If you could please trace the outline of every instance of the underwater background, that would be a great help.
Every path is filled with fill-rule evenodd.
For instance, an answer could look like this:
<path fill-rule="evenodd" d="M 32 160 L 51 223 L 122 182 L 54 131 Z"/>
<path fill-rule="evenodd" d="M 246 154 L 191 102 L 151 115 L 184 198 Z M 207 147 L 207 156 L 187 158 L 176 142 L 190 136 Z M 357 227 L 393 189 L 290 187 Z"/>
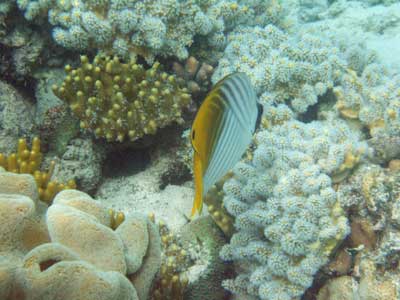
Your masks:
<path fill-rule="evenodd" d="M 143 0 L 0 0 L 0 300 L 225 300 L 391 300 L 400 299 L 400 3 L 395 0 Z M 263 114 L 252 143 L 240 162 L 207 193 L 203 215 L 190 219 L 194 193 L 190 128 L 197 111 L 207 94 L 220 79 L 235 72 L 247 73 L 263 108 Z"/>

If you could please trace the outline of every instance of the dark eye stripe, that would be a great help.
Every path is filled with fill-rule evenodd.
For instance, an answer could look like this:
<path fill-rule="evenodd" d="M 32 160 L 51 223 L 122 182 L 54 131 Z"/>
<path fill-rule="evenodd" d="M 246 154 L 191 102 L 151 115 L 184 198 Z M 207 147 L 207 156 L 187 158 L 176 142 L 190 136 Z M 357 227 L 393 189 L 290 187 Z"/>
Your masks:
<path fill-rule="evenodd" d="M 195 138 L 195 130 L 193 130 L 192 133 L 192 140 L 196 139 Z"/>

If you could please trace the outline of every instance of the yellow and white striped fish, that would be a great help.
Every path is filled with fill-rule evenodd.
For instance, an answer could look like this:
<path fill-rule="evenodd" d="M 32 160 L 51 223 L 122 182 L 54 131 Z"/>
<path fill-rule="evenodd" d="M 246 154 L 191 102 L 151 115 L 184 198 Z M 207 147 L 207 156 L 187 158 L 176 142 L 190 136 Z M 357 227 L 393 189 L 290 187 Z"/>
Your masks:
<path fill-rule="evenodd" d="M 194 216 L 197 212 L 200 214 L 202 210 L 203 198 L 212 185 L 228 172 L 239 161 L 251 142 L 253 134 L 258 124 L 262 111 L 262 107 L 257 100 L 257 96 L 251 83 L 246 74 L 242 73 L 235 73 L 225 77 L 216 84 L 207 96 L 198 111 L 192 126 L 191 133 L 191 140 L 194 151 L 194 167 L 195 197 L 191 215 Z"/>

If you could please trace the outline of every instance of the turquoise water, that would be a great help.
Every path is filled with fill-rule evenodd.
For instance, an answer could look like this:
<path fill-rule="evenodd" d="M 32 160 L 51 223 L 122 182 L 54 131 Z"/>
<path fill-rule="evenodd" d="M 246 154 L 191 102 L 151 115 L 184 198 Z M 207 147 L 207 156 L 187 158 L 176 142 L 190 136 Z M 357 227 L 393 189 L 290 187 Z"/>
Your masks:
<path fill-rule="evenodd" d="M 83 300 L 99 299 L 270 300 L 399 299 L 400 191 L 399 187 L 400 157 L 400 2 L 392 0 L 337 1 L 311 0 L 144 0 L 1 0 L 0 5 L 0 222 L 0 300 Z M 249 89 L 254 89 L 262 114 L 247 150 L 231 170 L 204 193 L 202 214 L 190 217 L 197 183 L 211 177 L 205 170 L 222 168 L 239 150 L 234 138 L 228 142 L 222 138 L 228 118 L 216 122 L 212 113 L 200 120 L 206 124 L 221 124 L 196 133 L 202 172 L 193 170 L 193 131 L 189 131 L 201 105 L 233 115 L 238 141 L 243 135 L 240 120 L 254 120 L 242 109 Z M 251 84 L 227 87 L 226 94 L 205 98 L 218 81 L 237 72 L 244 73 Z M 226 155 L 218 161 L 212 161 L 214 149 L 226 149 Z M 219 97 L 223 98 L 221 106 L 211 104 Z"/>

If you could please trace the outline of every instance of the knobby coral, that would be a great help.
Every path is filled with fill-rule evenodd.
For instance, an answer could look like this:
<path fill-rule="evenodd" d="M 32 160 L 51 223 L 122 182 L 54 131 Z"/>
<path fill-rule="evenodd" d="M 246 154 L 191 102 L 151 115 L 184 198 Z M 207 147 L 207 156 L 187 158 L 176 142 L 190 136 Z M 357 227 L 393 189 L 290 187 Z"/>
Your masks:
<path fill-rule="evenodd" d="M 179 240 L 179 236 L 171 232 L 164 222 L 159 222 L 159 228 L 162 245 L 162 261 L 160 269 L 160 272 L 157 277 L 154 285 L 151 299 L 156 300 L 183 300 L 185 290 L 188 284 L 188 279 L 185 273 L 189 267 L 195 263 L 191 259 L 188 253 L 182 246 Z"/>
<path fill-rule="evenodd" d="M 228 74 L 237 71 L 246 73 L 249 77 L 259 95 L 262 102 L 269 104 L 277 104 L 289 102 L 295 112 L 304 113 L 308 107 L 317 103 L 318 97 L 324 94 L 337 83 L 347 63 L 345 59 L 340 55 L 339 50 L 331 40 L 308 32 L 300 32 L 294 36 L 270 24 L 264 27 L 242 27 L 228 35 L 228 45 L 212 77 L 214 83 Z"/>
<path fill-rule="evenodd" d="M 55 165 L 54 161 L 51 162 L 48 171 L 39 171 L 42 163 L 43 155 L 41 151 L 40 139 L 36 137 L 32 141 L 32 146 L 30 150 L 25 139 L 20 139 L 18 142 L 17 152 L 7 156 L 0 152 L 0 167 L 2 167 L 9 172 L 27 174 L 31 174 L 34 176 L 38 189 L 40 199 L 46 203 L 50 203 L 58 192 L 67 189 L 76 189 L 76 184 L 73 179 L 69 180 L 66 184 L 60 183 L 51 179 Z"/>
<path fill-rule="evenodd" d="M 229 244 L 223 247 L 220 255 L 224 260 L 233 261 L 239 265 L 241 271 L 236 279 L 224 281 L 224 286 L 234 293 L 254 295 L 264 300 L 298 299 L 312 283 L 314 275 L 322 265 L 326 263 L 329 255 L 335 247 L 349 232 L 346 216 L 341 208 L 333 186 L 334 174 L 343 171 L 343 165 L 348 165 L 346 158 L 350 153 L 363 157 L 368 149 L 366 144 L 358 141 L 359 137 L 349 129 L 344 122 L 335 120 L 317 121 L 307 124 L 292 120 L 275 126 L 270 130 L 263 130 L 257 134 L 257 145 L 250 163 L 239 163 L 233 170 L 234 176 L 224 184 L 224 204 L 227 210 L 235 219 L 236 230 Z"/>
<path fill-rule="evenodd" d="M 382 137 L 383 134 L 393 137 L 398 136 L 400 132 L 400 102 L 399 98 L 400 94 L 400 76 L 393 76 L 389 70 L 378 64 L 372 64 L 367 66 L 360 76 L 354 71 L 350 69 L 342 79 L 342 85 L 333 89 L 337 99 L 336 107 L 342 116 L 347 119 L 359 120 L 362 124 L 368 128 L 372 136 Z"/>
<path fill-rule="evenodd" d="M 123 141 L 128 137 L 132 142 L 146 134 L 154 134 L 157 129 L 165 126 L 175 121 L 179 123 L 183 122 L 181 110 L 190 103 L 191 98 L 186 88 L 181 87 L 174 76 L 161 71 L 159 63 L 154 63 L 150 69 L 146 69 L 134 60 L 124 63 L 115 57 L 96 56 L 91 64 L 86 56 L 81 56 L 81 67 L 74 69 L 68 64 L 65 68 L 67 75 L 61 86 L 53 86 L 54 93 L 69 104 L 72 111 L 81 120 L 80 124 L 81 128 L 93 131 L 96 137 L 103 137 L 110 141 Z"/>
<path fill-rule="evenodd" d="M 253 24 L 258 23 L 265 24 L 279 20 L 282 8 L 278 1 L 250 0 L 231 1 L 209 0 L 202 1 L 192 0 L 186 1 L 166 0 L 137 1 L 105 0 L 101 1 L 63 0 L 17 0 L 18 7 L 23 10 L 26 19 L 39 21 L 46 18 L 53 27 L 53 38 L 59 44 L 67 48 L 79 50 L 97 49 L 104 53 L 115 53 L 125 58 L 139 54 L 146 58 L 148 62 L 152 61 L 156 55 L 171 56 L 176 56 L 180 59 L 188 58 L 188 49 L 193 43 L 196 36 L 206 37 L 207 44 L 214 48 L 222 48 L 225 44 L 224 32 L 231 29 L 238 24 Z"/>

